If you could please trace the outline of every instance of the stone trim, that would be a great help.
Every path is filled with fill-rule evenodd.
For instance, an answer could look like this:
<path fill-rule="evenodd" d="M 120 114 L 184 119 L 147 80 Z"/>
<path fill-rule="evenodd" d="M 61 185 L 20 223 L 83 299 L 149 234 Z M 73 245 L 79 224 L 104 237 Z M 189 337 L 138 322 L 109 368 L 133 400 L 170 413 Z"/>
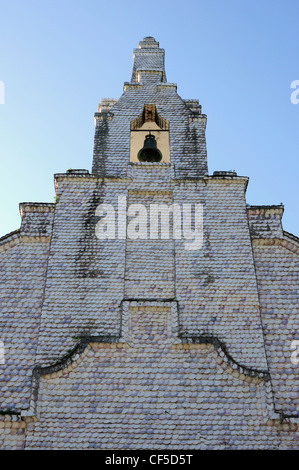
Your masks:
<path fill-rule="evenodd" d="M 76 366 L 83 360 L 85 355 L 95 347 L 96 349 L 103 348 L 108 346 L 114 348 L 131 348 L 122 336 L 98 336 L 82 337 L 75 347 L 67 354 L 52 365 L 43 367 L 41 366 L 36 366 L 33 371 L 32 394 L 30 406 L 28 410 L 22 410 L 21 413 L 11 413 L 3 411 L 3 420 L 9 422 L 16 419 L 10 417 L 16 414 L 18 422 L 22 423 L 19 427 L 26 427 L 26 423 L 35 421 L 39 419 L 38 410 L 38 397 L 40 378 L 42 376 L 60 377 L 65 372 Z M 258 384 L 262 382 L 269 386 L 271 380 L 269 372 L 260 370 L 252 369 L 237 363 L 227 352 L 225 344 L 217 338 L 213 336 L 187 336 L 177 335 L 178 342 L 171 344 L 169 349 L 207 348 L 214 349 L 218 356 L 216 363 L 225 369 L 228 373 L 242 381 Z M 289 416 L 278 413 L 274 410 L 272 399 L 268 407 L 270 416 L 266 424 L 270 426 L 275 426 L 287 431 L 295 431 L 299 429 L 298 416 Z M 147 299 L 139 300 L 131 299 L 127 299 L 123 301 L 126 305 L 125 311 L 129 304 L 134 307 L 155 306 L 159 307 L 167 305 L 171 306 L 171 316 L 177 315 L 177 301 L 172 299 L 157 299 L 154 301 Z"/>
<path fill-rule="evenodd" d="M 293 241 L 294 240 L 290 241 L 286 239 L 278 238 L 253 238 L 252 241 L 252 245 L 255 246 L 281 246 L 296 254 L 299 254 L 299 246 L 296 246 Z"/>
<path fill-rule="evenodd" d="M 157 86 L 157 88 L 163 88 L 174 89 L 176 92 L 177 88 L 177 84 L 175 83 L 159 83 Z"/>
<path fill-rule="evenodd" d="M 195 112 L 193 116 L 192 114 L 189 118 L 189 123 L 194 122 L 203 122 L 205 127 L 206 127 L 207 121 L 207 115 L 205 114 L 195 114 Z"/>
<path fill-rule="evenodd" d="M 173 177 L 168 183 L 182 183 L 186 182 L 197 183 L 195 182 L 207 184 L 209 182 L 220 182 L 224 184 L 228 184 L 233 181 L 239 184 L 245 184 L 245 190 L 248 184 L 249 178 L 241 176 L 223 176 L 206 175 L 199 177 Z M 101 178 L 98 174 L 94 173 L 89 174 L 85 173 L 80 174 L 64 173 L 58 173 L 54 175 L 54 179 L 55 183 L 61 180 L 66 180 L 78 182 L 83 180 L 87 181 L 104 183 L 107 182 L 132 182 L 132 179 L 126 176 L 118 177 L 107 177 Z M 135 162 L 129 162 L 128 160 L 128 165 L 136 166 L 139 168 L 160 168 L 170 167 L 173 165 L 167 162 L 165 163 L 157 162 L 159 163 Z"/>
<path fill-rule="evenodd" d="M 130 124 L 130 130 L 133 131 L 141 130 L 143 124 L 148 123 L 154 123 L 158 126 L 161 131 L 169 131 L 169 121 L 158 114 L 155 104 L 145 104 L 143 110 L 140 115 L 133 119 Z"/>
<path fill-rule="evenodd" d="M 143 85 L 139 83 L 133 83 L 125 82 L 123 86 L 123 92 L 124 92 L 128 89 L 134 89 L 136 87 L 143 87 Z"/>
<path fill-rule="evenodd" d="M 118 101 L 118 99 L 112 98 L 103 98 L 99 104 L 98 107 L 98 112 L 100 113 L 105 112 L 109 112 Z"/>
<path fill-rule="evenodd" d="M 99 175 L 95 173 L 90 173 L 92 174 L 86 173 L 77 174 L 71 173 L 57 173 L 59 174 L 54 174 L 54 181 L 56 182 L 59 180 L 67 180 L 74 181 L 79 182 L 77 181 L 82 181 L 82 179 L 98 182 L 125 181 L 132 181 L 126 177 L 104 177 L 106 178 L 99 177 Z"/>
<path fill-rule="evenodd" d="M 6 236 L 2 237 L 2 239 L 0 239 L 0 252 L 2 252 L 20 243 L 50 243 L 51 237 L 49 236 L 34 236 L 20 235 L 20 231 L 18 230 L 14 232 L 12 232 Z M 9 239 L 10 237 L 11 235 L 11 239 Z M 3 239 L 3 244 L 2 242 Z"/>
<path fill-rule="evenodd" d="M 100 120 L 106 120 L 111 121 L 113 118 L 114 114 L 110 111 L 106 111 L 104 112 L 98 112 L 94 113 L 94 117 L 95 121 Z"/>
<path fill-rule="evenodd" d="M 15 429 L 13 430 L 20 429 L 25 429 L 26 427 L 26 423 L 22 418 L 20 413 L 12 413 L 2 414 L 2 411 L 0 414 L 0 429 Z"/>
<path fill-rule="evenodd" d="M 284 210 L 284 206 L 282 205 L 267 205 L 255 206 L 247 205 L 247 211 L 249 214 L 258 215 L 267 215 L 265 214 L 281 215 L 282 217 Z"/>
<path fill-rule="evenodd" d="M 213 176 L 220 177 L 225 177 L 227 176 L 229 177 L 233 176 L 231 177 L 237 176 L 237 173 L 234 171 L 223 171 L 219 170 L 221 171 L 215 171 L 213 172 Z"/>
<path fill-rule="evenodd" d="M 52 374 L 60 371 L 64 369 L 75 362 L 81 357 L 85 350 L 87 346 L 91 343 L 118 343 L 120 338 L 119 336 L 114 336 L 106 335 L 104 336 L 92 336 L 82 337 L 73 349 L 55 362 L 54 364 L 47 366 L 36 366 L 34 370 L 34 374 L 39 376 Z"/>
<path fill-rule="evenodd" d="M 268 371 L 254 369 L 240 364 L 236 361 L 233 358 L 227 351 L 226 345 L 216 337 L 211 335 L 193 336 L 183 336 L 179 335 L 183 345 L 193 345 L 197 344 L 206 345 L 208 344 L 213 346 L 218 355 L 220 360 L 216 362 L 220 365 L 225 363 L 232 371 L 232 375 L 239 378 L 240 380 L 244 380 L 252 382 L 258 382 L 263 381 L 267 382 L 270 381 L 270 375 Z"/>
<path fill-rule="evenodd" d="M 270 418 L 266 423 L 268 426 L 277 427 L 279 432 L 280 431 L 295 432 L 299 431 L 299 418 L 297 417 L 288 417 L 287 415 L 281 414 L 280 413 L 280 417 L 276 418 L 277 417 Z"/>
<path fill-rule="evenodd" d="M 287 238 L 289 238 L 292 240 L 293 244 L 294 242 L 299 245 L 299 237 L 296 236 L 286 231 L 283 231 L 283 235 Z"/>
<path fill-rule="evenodd" d="M 179 334 L 177 338 L 179 342 L 172 346 L 176 348 L 195 345 L 212 345 L 220 358 L 219 365 L 225 362 L 240 379 L 245 380 L 242 376 L 246 376 L 254 382 L 258 382 L 263 381 L 267 382 L 271 379 L 268 371 L 252 369 L 238 363 L 227 351 L 226 345 L 216 337 L 203 335 L 201 336 L 183 336 Z M 82 337 L 73 349 L 55 362 L 54 364 L 47 366 L 35 366 L 33 373 L 34 377 L 39 378 L 39 376 L 56 374 L 66 368 L 82 359 L 82 355 L 87 347 L 91 343 L 104 343 L 109 344 L 113 343 L 126 344 L 122 336 L 114 336 L 107 335 L 103 336 L 94 336 Z M 134 300 L 126 299 L 123 302 L 132 307 L 162 307 L 167 305 L 171 307 L 172 313 L 176 318 L 177 312 L 177 301 L 169 299 L 162 300 L 156 299 L 155 301 L 143 299 Z"/>
<path fill-rule="evenodd" d="M 115 344 L 113 345 L 119 344 L 120 336 L 111 336 L 107 335 L 103 336 L 98 336 L 90 336 L 82 337 L 73 349 L 59 359 L 54 364 L 47 366 L 42 366 L 38 365 L 33 369 L 32 378 L 32 390 L 29 409 L 21 412 L 23 419 L 28 421 L 28 422 L 36 420 L 39 418 L 37 409 L 38 405 L 38 398 L 40 379 L 41 376 L 50 375 L 53 377 L 58 377 L 63 375 L 63 371 L 71 366 L 74 367 L 83 359 L 87 348 L 92 343 L 98 343 Z M 125 347 L 124 342 L 123 345 Z"/>
<path fill-rule="evenodd" d="M 20 233 L 20 229 L 17 229 L 1 237 L 0 238 L 0 246 L 10 241 L 9 239 L 10 237 L 12 241 L 13 240 L 19 237 Z"/>
<path fill-rule="evenodd" d="M 21 202 L 23 203 L 19 203 L 19 207 L 21 218 L 24 212 L 40 212 L 44 213 L 53 212 L 55 211 L 55 204 L 53 203 L 43 203 L 35 202 L 37 203 L 31 202 Z"/>
<path fill-rule="evenodd" d="M 226 174 L 229 172 L 224 172 L 220 174 L 215 173 L 217 174 L 209 175 L 205 176 L 205 179 L 210 180 L 223 180 L 223 182 L 231 181 L 232 180 L 240 182 L 245 182 L 247 186 L 247 184 L 249 180 L 249 178 L 247 177 L 236 175 L 230 174 Z"/>
<path fill-rule="evenodd" d="M 171 163 L 167 162 L 154 162 L 150 163 L 146 162 L 128 162 L 128 165 L 135 166 L 135 167 L 148 168 L 152 169 L 153 168 L 162 168 L 162 169 L 166 168 L 171 167 Z"/>

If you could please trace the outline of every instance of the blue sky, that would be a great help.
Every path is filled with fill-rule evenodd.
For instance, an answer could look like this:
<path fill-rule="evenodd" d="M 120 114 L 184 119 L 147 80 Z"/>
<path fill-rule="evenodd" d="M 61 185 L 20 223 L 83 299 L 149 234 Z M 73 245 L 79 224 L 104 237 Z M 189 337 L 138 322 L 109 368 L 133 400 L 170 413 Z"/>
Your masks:
<path fill-rule="evenodd" d="M 101 98 L 120 98 L 123 82 L 131 79 L 132 50 L 144 36 L 153 35 L 166 51 L 166 72 L 168 81 L 178 83 L 178 93 L 184 98 L 198 98 L 207 117 L 207 140 L 209 172 L 216 170 L 235 170 L 240 175 L 250 177 L 246 200 L 250 204 L 285 204 L 283 227 L 299 237 L 298 194 L 299 105 L 291 104 L 291 82 L 299 79 L 298 42 L 299 0 L 188 0 L 184 2 L 175 0 L 146 1 L 92 0 L 0 0 L 0 80 L 5 86 L 5 103 L 0 105 L 0 157 L 1 161 L 0 208 L 0 236 L 18 228 L 20 223 L 18 202 L 54 202 L 53 174 L 72 168 L 91 168 L 94 127 L 93 115 Z"/>

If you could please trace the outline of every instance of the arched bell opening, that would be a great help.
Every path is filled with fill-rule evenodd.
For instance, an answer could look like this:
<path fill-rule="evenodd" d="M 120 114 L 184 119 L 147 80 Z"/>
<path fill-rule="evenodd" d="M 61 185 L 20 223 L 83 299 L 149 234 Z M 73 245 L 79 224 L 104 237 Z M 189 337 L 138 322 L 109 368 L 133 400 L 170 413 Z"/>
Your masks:
<path fill-rule="evenodd" d="M 166 163 L 170 162 L 169 128 L 169 122 L 158 114 L 154 104 L 146 104 L 141 114 L 130 123 L 130 162 Z"/>

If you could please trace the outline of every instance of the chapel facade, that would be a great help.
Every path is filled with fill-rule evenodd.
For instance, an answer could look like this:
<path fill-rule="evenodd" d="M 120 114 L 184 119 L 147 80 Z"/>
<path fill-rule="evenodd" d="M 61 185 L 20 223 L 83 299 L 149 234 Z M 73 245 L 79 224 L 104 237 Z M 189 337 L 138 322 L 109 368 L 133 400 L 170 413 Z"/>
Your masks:
<path fill-rule="evenodd" d="M 92 170 L 72 170 L 54 175 L 56 203 L 20 203 L 21 228 L 0 239 L 1 304 L 0 325 L 2 352 L 0 359 L 0 449 L 299 449 L 299 367 L 297 356 L 299 333 L 298 291 L 299 239 L 282 228 L 283 205 L 249 206 L 245 197 L 248 178 L 231 171 L 208 172 L 205 132 L 207 119 L 197 99 L 181 99 L 176 84 L 167 82 L 164 61 L 164 51 L 153 37 L 145 37 L 133 53 L 132 80 L 125 82 L 120 99 L 103 99 L 95 115 L 95 132 Z"/>

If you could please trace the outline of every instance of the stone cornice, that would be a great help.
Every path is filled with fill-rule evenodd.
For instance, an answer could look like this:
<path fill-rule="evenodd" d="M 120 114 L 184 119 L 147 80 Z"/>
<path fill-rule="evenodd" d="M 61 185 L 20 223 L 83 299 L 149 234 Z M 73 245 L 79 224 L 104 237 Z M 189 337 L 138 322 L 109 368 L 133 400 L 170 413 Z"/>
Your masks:
<path fill-rule="evenodd" d="M 36 212 L 41 213 L 54 212 L 55 210 L 55 204 L 53 203 L 45 203 L 35 202 L 37 203 L 31 202 L 23 202 L 19 204 L 19 210 L 22 218 L 23 213 L 26 212 Z"/>
<path fill-rule="evenodd" d="M 200 177 L 185 177 L 183 178 L 173 177 L 169 179 L 169 183 L 174 184 L 190 183 L 197 184 L 195 183 L 207 184 L 212 183 L 229 184 L 234 183 L 244 185 L 246 190 L 249 179 L 248 177 L 240 176 L 220 175 L 222 176 L 209 175 L 205 175 Z M 126 176 L 116 177 L 101 177 L 95 173 L 59 173 L 54 175 L 54 180 L 57 186 L 58 181 L 62 181 L 77 182 L 81 181 L 92 182 L 99 182 L 102 184 L 110 182 L 120 182 L 124 183 L 128 182 L 132 182 L 132 178 Z M 168 163 L 155 163 L 151 164 L 145 163 L 132 163 L 131 161 L 130 165 L 140 168 L 148 168 L 152 169 L 161 168 L 168 168 L 172 165 Z"/>
<path fill-rule="evenodd" d="M 247 205 L 247 211 L 249 215 L 267 215 L 265 214 L 281 215 L 282 217 L 284 210 L 284 206 L 282 205 L 263 205 L 259 206 L 255 205 Z"/>

